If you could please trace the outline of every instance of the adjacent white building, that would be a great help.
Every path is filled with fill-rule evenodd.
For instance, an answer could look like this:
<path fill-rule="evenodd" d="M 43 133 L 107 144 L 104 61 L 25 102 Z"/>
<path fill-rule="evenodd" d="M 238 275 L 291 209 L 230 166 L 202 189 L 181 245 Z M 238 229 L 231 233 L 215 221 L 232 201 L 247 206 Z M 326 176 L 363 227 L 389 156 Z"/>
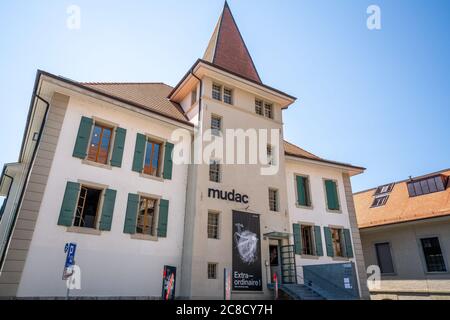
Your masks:
<path fill-rule="evenodd" d="M 64 297 L 67 289 L 62 274 L 66 255 L 63 250 L 66 243 L 77 243 L 75 261 L 81 270 L 81 289 L 72 291 L 71 295 L 86 297 L 161 297 L 163 268 L 168 265 L 177 269 L 175 295 L 180 298 L 201 299 L 222 299 L 224 290 L 224 269 L 231 271 L 233 299 L 266 299 L 272 297 L 271 284 L 276 273 L 279 282 L 290 286 L 303 285 L 325 298 L 368 298 L 365 272 L 349 177 L 363 172 L 364 168 L 322 159 L 283 140 L 282 111 L 295 102 L 294 97 L 262 83 L 229 8 L 226 4 L 203 58 L 198 60 L 174 88 L 160 83 L 81 83 L 38 70 L 19 162 L 5 165 L 1 178 L 0 193 L 7 196 L 0 221 L 0 252 L 1 256 L 0 297 Z M 214 155 L 202 163 L 177 163 L 177 131 L 193 139 L 212 129 L 212 137 L 226 137 L 227 129 L 268 130 L 279 132 L 264 148 L 272 162 L 268 164 L 231 164 L 223 161 L 231 150 L 226 149 L 222 157 Z M 277 168 L 276 174 L 262 175 L 260 169 L 267 166 Z M 206 149 L 212 142 L 202 140 L 201 146 Z M 243 144 L 249 157 L 250 144 Z"/>

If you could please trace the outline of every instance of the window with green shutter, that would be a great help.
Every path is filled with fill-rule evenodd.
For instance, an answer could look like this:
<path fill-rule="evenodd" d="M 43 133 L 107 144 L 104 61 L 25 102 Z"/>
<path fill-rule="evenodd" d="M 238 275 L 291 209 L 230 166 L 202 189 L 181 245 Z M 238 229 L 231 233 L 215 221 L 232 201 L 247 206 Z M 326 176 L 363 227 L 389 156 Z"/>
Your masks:
<path fill-rule="evenodd" d="M 116 195 L 116 190 L 108 189 L 107 188 L 104 192 L 104 196 L 102 209 L 99 227 L 100 230 L 105 231 L 110 231 L 111 229 L 113 215 L 115 203 Z"/>
<path fill-rule="evenodd" d="M 113 150 L 112 151 L 110 162 L 111 166 L 117 167 L 121 167 L 123 155 L 126 136 L 126 129 L 120 128 L 116 128 L 115 133 Z"/>
<path fill-rule="evenodd" d="M 72 226 L 74 216 L 77 205 L 80 188 L 80 184 L 72 182 L 67 182 L 64 196 L 60 211 L 58 222 L 57 224 L 61 226 L 65 226 L 69 227 Z"/>
<path fill-rule="evenodd" d="M 172 143 L 166 142 L 165 145 L 164 165 L 163 170 L 163 178 L 168 180 L 172 180 L 173 160 L 173 154 L 174 146 Z"/>
<path fill-rule="evenodd" d="M 331 229 L 328 227 L 324 227 L 324 233 L 326 246 L 327 256 L 332 257 L 334 257 L 334 252 L 332 236 Z"/>
<path fill-rule="evenodd" d="M 314 226 L 314 230 L 315 246 L 315 255 L 318 256 L 323 256 L 322 238 L 321 234 L 321 230 L 320 226 Z"/>
<path fill-rule="evenodd" d="M 132 168 L 133 171 L 141 173 L 143 171 L 144 165 L 144 159 L 146 144 L 146 140 L 147 142 L 146 136 L 138 133 L 136 137 L 135 149 Z"/>
<path fill-rule="evenodd" d="M 351 233 L 349 229 L 343 229 L 343 233 L 345 245 L 345 256 L 349 258 L 353 258 L 353 251 L 351 239 Z"/>
<path fill-rule="evenodd" d="M 159 207 L 158 224 L 158 237 L 166 237 L 167 235 L 168 220 L 169 206 L 169 201 L 164 199 L 160 199 Z"/>
<path fill-rule="evenodd" d="M 139 201 L 139 195 L 130 193 L 128 196 L 127 206 L 125 219 L 124 228 L 124 233 L 131 234 L 135 234 L 136 232 L 137 215 L 138 211 Z"/>
<path fill-rule="evenodd" d="M 300 255 L 302 254 L 302 245 L 301 226 L 298 224 L 293 224 L 293 230 L 294 246 L 294 250 L 295 254 Z"/>
<path fill-rule="evenodd" d="M 312 206 L 311 205 L 311 203 L 309 193 L 309 180 L 307 177 L 301 176 L 296 176 L 297 196 L 298 205 L 308 207 Z"/>
<path fill-rule="evenodd" d="M 94 122 L 93 119 L 82 116 L 80 124 L 78 131 L 73 153 L 73 156 L 81 159 L 85 159 L 87 155 L 87 151 L 90 137 L 91 135 L 92 127 Z"/>
<path fill-rule="evenodd" d="M 327 203 L 327 209 L 335 211 L 340 210 L 338 195 L 336 182 L 332 180 L 325 180 L 325 184 Z"/>

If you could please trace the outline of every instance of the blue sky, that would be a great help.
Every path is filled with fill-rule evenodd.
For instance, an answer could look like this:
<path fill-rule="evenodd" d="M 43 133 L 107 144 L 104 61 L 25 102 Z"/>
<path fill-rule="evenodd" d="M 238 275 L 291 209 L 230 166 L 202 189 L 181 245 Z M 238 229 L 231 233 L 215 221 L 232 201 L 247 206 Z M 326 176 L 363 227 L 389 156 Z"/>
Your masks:
<path fill-rule="evenodd" d="M 300 99 L 284 114 L 285 138 L 322 157 L 367 167 L 366 173 L 352 179 L 355 191 L 450 167 L 449 129 L 450 119 L 450 1 L 374 0 L 297 0 L 293 1 L 229 0 L 230 6 L 263 81 Z M 161 81 L 174 86 L 197 58 L 201 57 L 223 6 L 223 0 L 107 1 L 50 1 L 1 0 L 0 6 L 0 114 L 2 121 L 0 128 L 0 164 L 17 161 L 36 70 L 41 69 L 79 81 Z M 371 31 L 366 28 L 366 8 L 374 3 L 381 8 L 382 30 Z M 81 30 L 66 29 L 67 7 L 73 3 L 81 8 Z"/>

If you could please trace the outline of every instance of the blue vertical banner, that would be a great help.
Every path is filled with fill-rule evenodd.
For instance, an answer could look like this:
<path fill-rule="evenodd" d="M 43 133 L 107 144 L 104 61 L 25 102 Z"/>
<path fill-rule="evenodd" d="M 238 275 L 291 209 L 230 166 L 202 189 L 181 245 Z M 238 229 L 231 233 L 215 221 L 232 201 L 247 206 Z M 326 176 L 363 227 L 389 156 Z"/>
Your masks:
<path fill-rule="evenodd" d="M 62 280 L 67 280 L 73 273 L 73 267 L 75 264 L 75 256 L 77 245 L 74 243 L 66 243 L 65 245 L 64 252 L 66 253 L 66 257 Z"/>

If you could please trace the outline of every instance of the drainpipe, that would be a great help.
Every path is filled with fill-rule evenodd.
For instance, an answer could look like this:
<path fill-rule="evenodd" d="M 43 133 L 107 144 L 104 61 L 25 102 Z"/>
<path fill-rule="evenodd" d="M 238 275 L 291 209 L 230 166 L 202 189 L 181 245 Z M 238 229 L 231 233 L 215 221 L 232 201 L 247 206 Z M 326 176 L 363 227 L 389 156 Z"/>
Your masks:
<path fill-rule="evenodd" d="M 14 177 L 11 176 L 5 173 L 4 172 L 3 176 L 9 178 L 11 182 L 7 193 L 1 208 L 0 209 L 0 220 L 1 220 L 4 210 L 6 206 L 7 201 L 9 198 L 10 192 L 12 188 L 12 186 L 14 182 Z"/>
<path fill-rule="evenodd" d="M 34 94 L 34 97 L 40 100 L 45 103 L 46 107 L 44 115 L 43 120 L 40 127 L 38 137 L 35 145 L 27 172 L 21 192 L 19 199 L 18 204 L 15 209 L 12 226 L 8 232 L 7 243 L 1 257 L 0 262 L 0 273 L 6 258 L 7 249 L 10 243 L 12 235 L 17 219 L 19 208 L 21 207 L 25 191 L 26 184 L 28 181 L 31 173 L 31 169 L 33 165 L 41 139 L 45 124 L 47 120 L 50 103 L 41 97 L 37 94 Z"/>

